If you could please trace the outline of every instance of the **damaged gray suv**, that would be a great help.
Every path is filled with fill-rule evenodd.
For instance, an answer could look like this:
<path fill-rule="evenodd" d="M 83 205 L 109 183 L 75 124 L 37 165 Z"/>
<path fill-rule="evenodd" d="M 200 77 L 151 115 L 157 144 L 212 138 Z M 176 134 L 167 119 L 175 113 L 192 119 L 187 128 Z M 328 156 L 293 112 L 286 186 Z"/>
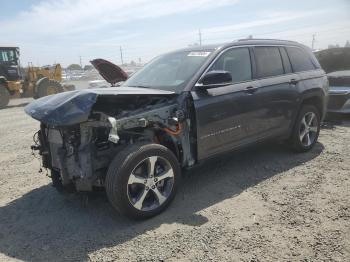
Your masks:
<path fill-rule="evenodd" d="M 113 207 L 121 213 L 134 218 L 145 218 L 153 216 L 165 209 L 172 200 L 180 183 L 181 172 L 220 154 L 270 139 L 288 141 L 295 151 L 304 152 L 311 149 L 317 141 L 327 101 L 328 81 L 318 62 L 308 48 L 295 42 L 276 40 L 239 40 L 238 41 L 221 45 L 194 47 L 173 52 L 157 57 L 130 78 L 118 67 L 102 59 L 96 59 L 91 62 L 112 87 L 68 92 L 42 98 L 33 102 L 25 108 L 26 113 L 41 123 L 33 148 L 39 151 L 44 167 L 50 170 L 53 184 L 59 190 L 72 188 L 76 191 L 91 191 L 103 187 Z"/>

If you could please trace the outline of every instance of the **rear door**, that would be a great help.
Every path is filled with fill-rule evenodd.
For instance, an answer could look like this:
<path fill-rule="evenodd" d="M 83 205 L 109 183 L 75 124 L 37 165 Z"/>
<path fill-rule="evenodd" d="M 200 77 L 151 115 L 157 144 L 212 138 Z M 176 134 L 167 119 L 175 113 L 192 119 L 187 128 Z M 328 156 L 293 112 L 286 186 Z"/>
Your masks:
<path fill-rule="evenodd" d="M 207 91 L 195 89 L 192 93 L 197 119 L 197 143 L 198 159 L 202 159 L 221 152 L 227 151 L 233 148 L 255 141 L 256 137 L 252 135 L 254 130 L 258 126 L 256 120 L 259 119 L 259 115 L 258 106 L 259 102 L 255 94 L 258 90 L 259 86 L 259 82 L 253 80 L 254 70 L 251 60 L 251 50 L 247 47 L 239 47 L 229 49 L 223 52 L 213 64 L 209 67 L 208 71 L 218 70 L 222 70 L 230 72 L 233 80 L 231 84 L 206 90 Z"/>
<path fill-rule="evenodd" d="M 312 54 L 303 48 L 291 46 L 286 48 L 287 52 L 290 59 L 293 71 L 298 75 L 299 79 L 298 85 L 299 93 L 304 97 L 317 95 L 315 96 L 323 95 L 324 100 L 325 99 L 324 95 L 327 87 L 326 77 L 318 62 Z"/>
<path fill-rule="evenodd" d="M 297 74 L 292 73 L 292 69 L 286 52 L 283 47 L 275 46 L 256 46 L 254 49 L 254 54 L 256 65 L 256 77 L 259 81 L 260 85 L 259 92 L 257 92 L 261 113 L 260 117 L 257 121 L 260 127 L 256 132 L 260 139 L 287 134 L 290 129 L 295 111 L 298 95 L 296 85 L 298 85 L 299 78 Z"/>

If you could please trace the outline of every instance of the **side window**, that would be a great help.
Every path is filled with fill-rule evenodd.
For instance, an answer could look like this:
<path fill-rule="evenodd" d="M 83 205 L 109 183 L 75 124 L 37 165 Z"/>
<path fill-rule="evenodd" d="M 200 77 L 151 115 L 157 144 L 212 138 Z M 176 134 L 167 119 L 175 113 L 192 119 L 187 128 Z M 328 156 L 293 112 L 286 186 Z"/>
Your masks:
<path fill-rule="evenodd" d="M 8 53 L 6 51 L 2 51 L 1 54 L 1 58 L 0 56 L 1 60 L 1 61 L 6 62 L 10 61 L 9 60 L 8 57 Z"/>
<path fill-rule="evenodd" d="M 292 66 L 294 72 L 299 72 L 303 71 L 314 70 L 315 68 L 314 64 L 313 64 L 309 54 L 300 48 L 292 47 L 287 47 L 287 50 Z"/>
<path fill-rule="evenodd" d="M 278 47 L 255 47 L 254 51 L 255 51 L 256 62 L 257 66 L 257 77 L 259 78 L 263 78 L 267 77 L 280 75 L 284 74 L 284 71 L 281 56 Z"/>
<path fill-rule="evenodd" d="M 280 50 L 280 51 L 282 58 L 283 64 L 285 71 L 285 73 L 292 73 L 292 69 L 289 58 L 285 49 L 286 48 L 281 47 Z"/>
<path fill-rule="evenodd" d="M 232 82 L 235 83 L 251 80 L 252 78 L 252 73 L 250 57 L 249 48 L 234 48 L 227 51 L 219 57 L 209 70 L 210 71 L 218 70 L 222 70 L 230 72 L 232 76 Z"/>

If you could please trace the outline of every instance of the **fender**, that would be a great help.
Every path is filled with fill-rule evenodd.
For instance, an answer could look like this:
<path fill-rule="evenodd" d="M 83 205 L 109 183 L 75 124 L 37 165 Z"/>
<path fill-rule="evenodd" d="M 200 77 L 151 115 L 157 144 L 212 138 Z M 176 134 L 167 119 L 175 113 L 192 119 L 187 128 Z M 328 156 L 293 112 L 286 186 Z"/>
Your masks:
<path fill-rule="evenodd" d="M 304 91 L 301 95 L 301 102 L 305 100 L 313 97 L 317 97 L 321 99 L 322 100 L 326 99 L 327 94 L 325 92 L 322 88 L 316 88 L 312 89 L 309 89 Z"/>
<path fill-rule="evenodd" d="M 302 92 L 301 98 L 300 105 L 304 103 L 306 100 L 314 98 L 319 100 L 319 103 L 316 104 L 318 105 L 321 112 L 321 119 L 323 119 L 323 118 L 326 113 L 328 98 L 328 94 L 324 89 L 320 88 L 316 88 L 307 90 L 303 93 Z"/>
<path fill-rule="evenodd" d="M 298 110 L 297 109 L 293 117 L 292 126 L 294 127 L 296 119 L 298 115 L 302 105 L 308 101 L 306 100 L 313 99 L 317 99 L 319 102 L 319 106 L 321 110 L 321 119 L 323 119 L 325 115 L 326 111 L 327 103 L 327 99 L 328 95 L 326 94 L 322 88 L 313 88 L 315 89 L 310 89 L 306 90 L 302 93 L 300 95 L 297 106 Z M 289 136 L 293 129 L 293 128 L 290 128 Z"/>
<path fill-rule="evenodd" d="M 0 83 L 2 84 L 6 84 L 7 82 L 7 80 L 5 76 L 0 76 Z"/>

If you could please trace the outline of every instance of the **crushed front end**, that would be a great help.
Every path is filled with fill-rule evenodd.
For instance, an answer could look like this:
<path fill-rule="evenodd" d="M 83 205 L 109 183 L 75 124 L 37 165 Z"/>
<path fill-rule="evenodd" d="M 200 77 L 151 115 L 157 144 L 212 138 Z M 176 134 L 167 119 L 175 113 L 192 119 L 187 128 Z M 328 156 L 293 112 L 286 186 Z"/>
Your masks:
<path fill-rule="evenodd" d="M 42 166 L 50 170 L 54 187 L 59 189 L 68 188 L 80 191 L 91 191 L 96 188 L 104 188 L 104 178 L 110 163 L 119 152 L 130 144 L 146 142 L 160 143 L 167 146 L 176 154 L 183 165 L 190 165 L 194 163 L 193 154 L 193 148 L 190 144 L 191 122 L 187 117 L 187 103 L 185 98 L 180 98 L 181 102 L 179 104 L 179 96 L 170 92 L 160 91 L 149 91 L 135 88 L 128 91 L 124 89 L 114 89 L 108 88 L 108 91 L 101 89 L 97 91 L 76 91 L 54 95 L 40 99 L 27 106 L 25 111 L 34 118 L 41 122 L 40 129 L 35 137 L 35 144 L 32 149 L 37 150 L 42 158 Z"/>

